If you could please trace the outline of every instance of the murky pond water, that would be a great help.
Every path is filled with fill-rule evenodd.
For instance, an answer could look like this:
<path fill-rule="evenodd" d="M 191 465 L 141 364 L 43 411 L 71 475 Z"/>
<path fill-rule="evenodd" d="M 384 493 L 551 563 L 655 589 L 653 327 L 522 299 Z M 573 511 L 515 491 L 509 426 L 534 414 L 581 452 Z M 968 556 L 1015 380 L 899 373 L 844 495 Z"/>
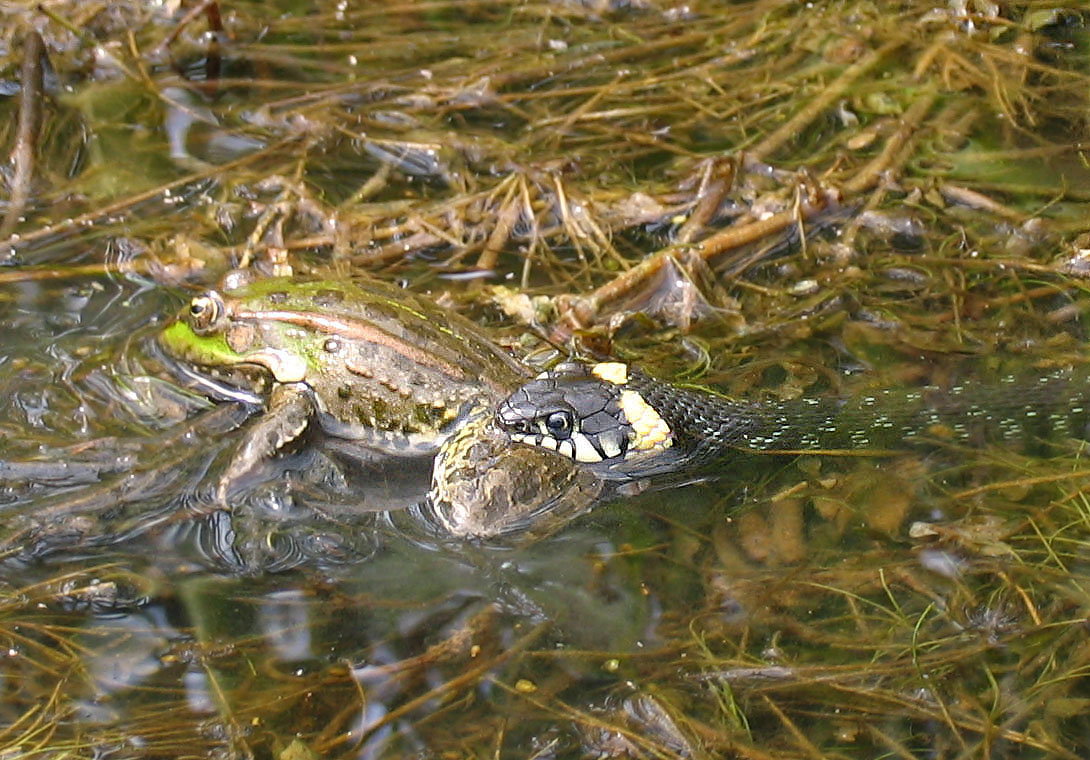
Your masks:
<path fill-rule="evenodd" d="M 605 503 L 544 537 L 454 538 L 417 506 L 431 463 L 347 460 L 342 445 L 316 434 L 271 461 L 222 509 L 216 484 L 258 408 L 249 398 L 211 400 L 168 370 L 153 338 L 191 296 L 239 267 L 267 276 L 380 277 L 468 314 L 516 356 L 610 356 L 752 399 L 851 396 L 889 387 L 980 385 L 1084 365 L 1089 177 L 1084 157 L 1087 21 L 1085 12 L 1015 6 L 789 8 L 769 3 L 657 3 L 435 2 L 355 8 L 352 3 L 205 4 L 196 9 L 102 3 L 5 10 L 2 134 L 7 152 L 0 298 L 0 757 L 49 757 L 1082 757 L 1089 751 L 1087 659 L 1090 511 L 1081 442 L 970 446 L 932 429 L 934 447 L 798 456 L 742 456 L 668 487 Z M 29 29 L 37 24 L 53 68 L 40 73 L 38 129 L 21 132 Z M 20 180 L 20 145 L 36 157 Z"/>

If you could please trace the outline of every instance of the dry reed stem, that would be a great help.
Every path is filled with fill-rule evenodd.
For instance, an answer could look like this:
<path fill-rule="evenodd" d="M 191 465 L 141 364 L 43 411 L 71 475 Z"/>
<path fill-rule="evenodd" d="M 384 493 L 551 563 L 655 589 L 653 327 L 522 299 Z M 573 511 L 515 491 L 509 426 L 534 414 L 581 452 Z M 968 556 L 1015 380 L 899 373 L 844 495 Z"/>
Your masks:
<path fill-rule="evenodd" d="M 868 53 L 862 58 L 849 66 L 828 86 L 787 121 L 747 151 L 757 159 L 765 159 L 801 132 L 811 123 L 833 105 L 858 79 L 880 63 L 888 56 L 904 45 L 904 41 L 894 40 L 884 44 Z"/>

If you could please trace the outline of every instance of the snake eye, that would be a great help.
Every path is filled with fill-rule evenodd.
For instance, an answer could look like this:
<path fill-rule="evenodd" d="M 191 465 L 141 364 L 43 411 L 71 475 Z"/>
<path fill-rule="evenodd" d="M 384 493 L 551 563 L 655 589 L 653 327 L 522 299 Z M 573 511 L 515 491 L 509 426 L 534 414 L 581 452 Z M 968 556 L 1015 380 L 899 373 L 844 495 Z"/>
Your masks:
<path fill-rule="evenodd" d="M 545 427 L 550 435 L 558 440 L 564 440 L 570 437 L 573 426 L 573 419 L 571 413 L 566 411 L 557 411 L 548 415 L 545 420 Z"/>
<path fill-rule="evenodd" d="M 188 323 L 196 334 L 205 334 L 217 327 L 226 310 L 221 297 L 214 292 L 210 292 L 193 298 L 187 311 Z"/>

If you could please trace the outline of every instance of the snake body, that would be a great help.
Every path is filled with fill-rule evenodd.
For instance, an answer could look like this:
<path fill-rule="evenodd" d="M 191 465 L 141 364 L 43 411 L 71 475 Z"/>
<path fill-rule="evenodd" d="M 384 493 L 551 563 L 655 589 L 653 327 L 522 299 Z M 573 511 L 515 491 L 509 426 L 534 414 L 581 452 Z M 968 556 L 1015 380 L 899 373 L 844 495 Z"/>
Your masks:
<path fill-rule="evenodd" d="M 672 472 L 683 472 L 739 452 L 783 452 L 858 449 L 898 450 L 920 442 L 980 443 L 994 441 L 1032 445 L 1041 440 L 1060 437 L 1087 438 L 1090 431 L 1090 377 L 1065 370 L 1030 379 L 1006 377 L 994 384 L 966 384 L 946 388 L 886 389 L 846 399 L 828 398 L 767 401 L 736 400 L 704 389 L 666 383 L 639 370 L 619 363 L 586 364 L 566 363 L 526 383 L 498 407 L 496 422 L 513 440 L 558 450 L 614 479 L 631 479 Z"/>

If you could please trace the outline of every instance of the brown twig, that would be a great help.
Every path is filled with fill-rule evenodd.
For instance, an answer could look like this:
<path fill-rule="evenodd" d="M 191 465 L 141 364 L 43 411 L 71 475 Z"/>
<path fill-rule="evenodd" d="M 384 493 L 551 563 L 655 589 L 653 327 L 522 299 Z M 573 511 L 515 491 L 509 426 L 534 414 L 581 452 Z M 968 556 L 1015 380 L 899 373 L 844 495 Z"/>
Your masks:
<path fill-rule="evenodd" d="M 619 299 L 659 272 L 670 257 L 675 256 L 687 249 L 695 251 L 702 259 L 711 260 L 727 251 L 762 240 L 809 219 L 827 207 L 829 198 L 817 193 L 808 199 L 802 199 L 796 208 L 789 208 L 767 218 L 728 228 L 690 246 L 671 245 L 650 255 L 637 265 L 586 296 L 564 297 L 561 309 L 568 321 L 575 327 L 589 324 L 603 305 Z"/>
<path fill-rule="evenodd" d="M 264 158 L 278 153 L 289 144 L 300 138 L 298 134 L 289 136 L 263 149 L 218 166 L 211 166 L 204 170 L 132 195 L 110 204 L 38 229 L 28 234 L 17 237 L 10 236 L 5 240 L 0 241 L 0 248 L 6 246 L 9 255 L 19 248 L 53 235 L 77 228 L 90 226 L 98 220 L 117 214 L 143 202 L 149 201 L 169 191 L 211 178 L 220 176 Z"/>
<path fill-rule="evenodd" d="M 749 150 L 750 154 L 757 158 L 765 158 L 789 141 L 793 139 L 809 124 L 819 117 L 842 96 L 857 79 L 879 63 L 887 56 L 902 46 L 903 42 L 895 40 L 883 45 L 849 66 L 831 84 L 786 122 Z"/>
<path fill-rule="evenodd" d="M 843 186 L 846 191 L 853 194 L 863 192 L 872 188 L 877 182 L 882 173 L 903 165 L 910 155 L 910 148 L 923 120 L 930 111 L 937 97 L 935 93 L 929 92 L 916 99 L 905 112 L 898 128 L 889 138 L 880 153 L 873 159 L 851 180 Z"/>

